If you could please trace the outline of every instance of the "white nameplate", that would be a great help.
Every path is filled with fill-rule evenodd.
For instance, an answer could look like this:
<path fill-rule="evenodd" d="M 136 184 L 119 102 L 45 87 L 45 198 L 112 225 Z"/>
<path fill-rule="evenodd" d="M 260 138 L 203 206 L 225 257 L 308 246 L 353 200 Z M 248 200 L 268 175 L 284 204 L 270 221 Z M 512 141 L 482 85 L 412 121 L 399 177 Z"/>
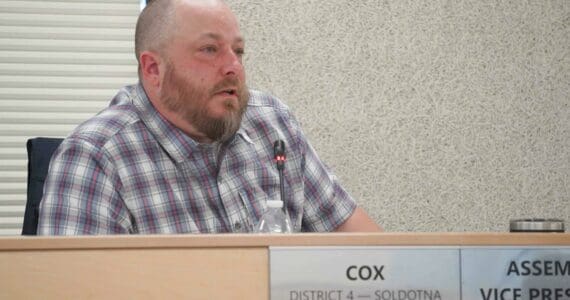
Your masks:
<path fill-rule="evenodd" d="M 570 300 L 570 247 L 532 247 L 527 248 L 521 247 L 516 248 L 510 247 L 479 248 L 474 247 L 470 248 L 463 248 L 461 252 L 462 260 L 463 300 Z"/>
<path fill-rule="evenodd" d="M 271 299 L 278 300 L 364 300 L 368 299 L 381 300 L 437 300 L 442 299 L 459 300 L 570 300 L 570 247 L 535 246 L 531 247 L 393 247 L 385 246 L 353 247 L 270 247 L 270 287 Z"/>
<path fill-rule="evenodd" d="M 457 248 L 443 247 L 372 247 L 270 247 L 270 291 L 272 300 L 358 300 L 375 299 L 379 300 L 412 299 L 460 299 L 460 278 L 459 257 Z"/>

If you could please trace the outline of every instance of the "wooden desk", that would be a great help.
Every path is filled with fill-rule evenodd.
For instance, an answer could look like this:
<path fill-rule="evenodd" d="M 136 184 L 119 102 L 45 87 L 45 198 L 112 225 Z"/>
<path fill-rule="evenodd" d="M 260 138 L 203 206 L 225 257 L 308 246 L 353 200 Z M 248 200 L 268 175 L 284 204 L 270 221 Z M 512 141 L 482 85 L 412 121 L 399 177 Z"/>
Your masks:
<path fill-rule="evenodd" d="M 37 237 L 0 237 L 0 299 L 181 299 L 269 299 L 269 246 L 501 246 L 518 246 L 533 245 L 570 246 L 570 234 L 476 233 L 389 233 L 367 234 L 303 234 L 274 236 L 233 234 L 229 235 L 176 235 L 128 236 Z"/>

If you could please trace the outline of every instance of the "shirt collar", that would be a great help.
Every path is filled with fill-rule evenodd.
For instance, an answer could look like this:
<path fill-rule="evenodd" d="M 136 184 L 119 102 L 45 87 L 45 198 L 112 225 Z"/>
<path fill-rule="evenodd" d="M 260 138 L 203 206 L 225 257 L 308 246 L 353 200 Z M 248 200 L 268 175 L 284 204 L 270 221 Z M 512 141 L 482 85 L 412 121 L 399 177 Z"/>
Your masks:
<path fill-rule="evenodd" d="M 250 144 L 254 144 L 254 143 L 248 133 L 247 130 L 244 129 L 243 126 L 240 126 L 240 127 L 236 133 L 236 135 L 240 137 L 245 141 Z M 243 123 L 243 118 L 242 121 Z"/>
<path fill-rule="evenodd" d="M 137 94 L 133 98 L 134 105 L 139 112 L 139 115 L 142 121 L 153 135 L 154 137 L 167 153 L 178 163 L 184 162 L 197 147 L 198 143 L 192 139 L 168 121 L 157 111 L 148 98 L 141 83 L 139 83 L 136 88 L 135 93 Z"/>

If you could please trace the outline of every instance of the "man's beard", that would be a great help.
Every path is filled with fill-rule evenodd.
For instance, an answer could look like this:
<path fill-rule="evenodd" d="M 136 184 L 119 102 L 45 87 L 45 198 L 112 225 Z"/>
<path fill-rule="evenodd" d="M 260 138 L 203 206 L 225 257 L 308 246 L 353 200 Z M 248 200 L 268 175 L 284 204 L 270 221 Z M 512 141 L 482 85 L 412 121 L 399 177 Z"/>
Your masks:
<path fill-rule="evenodd" d="M 249 97 L 249 92 L 245 84 L 240 83 L 236 76 L 226 78 L 218 83 L 211 89 L 201 88 L 183 79 L 174 69 L 174 65 L 168 62 L 164 79 L 162 101 L 168 110 L 178 113 L 198 131 L 214 141 L 226 141 L 236 133 L 240 126 L 243 115 L 246 110 Z M 222 91 L 229 86 L 237 87 L 236 93 L 238 98 L 237 107 L 232 100 L 226 100 L 224 104 L 229 113 L 225 117 L 215 118 L 208 115 L 208 102 L 216 93 Z"/>

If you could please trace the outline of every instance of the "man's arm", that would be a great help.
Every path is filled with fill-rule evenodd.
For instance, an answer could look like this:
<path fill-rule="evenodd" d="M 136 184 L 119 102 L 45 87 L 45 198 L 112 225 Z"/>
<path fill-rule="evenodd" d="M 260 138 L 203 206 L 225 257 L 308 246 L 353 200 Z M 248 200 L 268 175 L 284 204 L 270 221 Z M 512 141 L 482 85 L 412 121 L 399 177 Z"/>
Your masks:
<path fill-rule="evenodd" d="M 349 218 L 334 231 L 337 232 L 378 232 L 383 231 L 381 227 L 376 224 L 367 214 L 361 207 L 357 207 Z"/>
<path fill-rule="evenodd" d="M 65 140 L 54 154 L 44 186 L 44 194 L 40 206 L 38 228 L 38 235 L 79 235 L 125 233 L 129 233 L 130 223 L 127 211 L 120 200 L 113 182 L 104 171 L 110 169 L 110 164 L 99 153 L 99 149 L 89 143 L 82 141 Z"/>

